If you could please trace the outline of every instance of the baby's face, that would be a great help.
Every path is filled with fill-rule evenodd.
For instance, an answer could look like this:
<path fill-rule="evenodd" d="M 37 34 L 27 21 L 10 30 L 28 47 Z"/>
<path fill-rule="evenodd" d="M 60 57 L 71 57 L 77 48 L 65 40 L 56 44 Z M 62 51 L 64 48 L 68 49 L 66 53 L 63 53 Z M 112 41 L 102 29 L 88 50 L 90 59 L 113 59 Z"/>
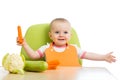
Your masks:
<path fill-rule="evenodd" d="M 54 23 L 53 24 L 51 27 L 51 29 L 49 35 L 51 39 L 52 39 L 55 44 L 55 45 L 59 46 L 63 46 L 67 44 L 66 43 L 70 40 L 71 34 L 71 27 L 69 23 L 67 22 L 63 22 L 57 21 Z"/>

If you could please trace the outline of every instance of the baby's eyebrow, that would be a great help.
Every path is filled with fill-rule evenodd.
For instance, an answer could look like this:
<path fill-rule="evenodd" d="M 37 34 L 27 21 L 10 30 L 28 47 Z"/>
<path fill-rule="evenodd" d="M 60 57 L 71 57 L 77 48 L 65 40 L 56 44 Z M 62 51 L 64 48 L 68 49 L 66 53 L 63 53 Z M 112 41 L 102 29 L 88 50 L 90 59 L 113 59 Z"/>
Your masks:
<path fill-rule="evenodd" d="M 56 31 L 54 32 L 58 32 L 60 31 Z"/>

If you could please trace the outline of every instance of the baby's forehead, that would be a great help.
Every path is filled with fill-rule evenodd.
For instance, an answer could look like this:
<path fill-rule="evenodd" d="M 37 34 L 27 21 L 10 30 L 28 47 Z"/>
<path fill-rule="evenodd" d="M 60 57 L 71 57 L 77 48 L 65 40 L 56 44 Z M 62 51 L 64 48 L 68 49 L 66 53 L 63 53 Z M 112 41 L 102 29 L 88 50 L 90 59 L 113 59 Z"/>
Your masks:
<path fill-rule="evenodd" d="M 51 30 L 67 30 L 65 31 L 70 30 L 71 30 L 71 27 L 68 25 L 61 24 L 59 25 L 53 26 L 52 25 Z"/>
<path fill-rule="evenodd" d="M 60 31 L 65 32 L 71 32 L 71 28 L 69 27 L 54 27 L 50 30 L 53 32 L 58 31 L 62 32 Z"/>

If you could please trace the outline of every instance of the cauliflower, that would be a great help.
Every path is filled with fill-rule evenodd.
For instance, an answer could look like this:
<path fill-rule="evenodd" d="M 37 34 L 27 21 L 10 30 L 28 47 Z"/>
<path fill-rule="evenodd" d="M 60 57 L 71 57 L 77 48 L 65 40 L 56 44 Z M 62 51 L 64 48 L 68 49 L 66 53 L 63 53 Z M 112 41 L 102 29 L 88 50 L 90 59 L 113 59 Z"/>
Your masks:
<path fill-rule="evenodd" d="M 25 61 L 24 56 L 17 54 L 11 54 L 7 53 L 3 58 L 2 60 L 2 64 L 5 70 L 7 70 L 11 73 L 15 73 L 18 74 L 16 73 L 23 74 L 24 74 L 24 69 L 23 71 L 24 67 L 25 64 L 24 63 Z"/>

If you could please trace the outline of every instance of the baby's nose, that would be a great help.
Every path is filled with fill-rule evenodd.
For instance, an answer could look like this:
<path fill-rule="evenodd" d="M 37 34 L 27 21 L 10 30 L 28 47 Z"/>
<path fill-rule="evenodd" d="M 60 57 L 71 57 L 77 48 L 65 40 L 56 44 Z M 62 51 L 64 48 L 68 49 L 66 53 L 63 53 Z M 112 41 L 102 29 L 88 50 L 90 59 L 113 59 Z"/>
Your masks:
<path fill-rule="evenodd" d="M 60 33 L 59 36 L 64 36 L 64 34 L 62 33 Z"/>

